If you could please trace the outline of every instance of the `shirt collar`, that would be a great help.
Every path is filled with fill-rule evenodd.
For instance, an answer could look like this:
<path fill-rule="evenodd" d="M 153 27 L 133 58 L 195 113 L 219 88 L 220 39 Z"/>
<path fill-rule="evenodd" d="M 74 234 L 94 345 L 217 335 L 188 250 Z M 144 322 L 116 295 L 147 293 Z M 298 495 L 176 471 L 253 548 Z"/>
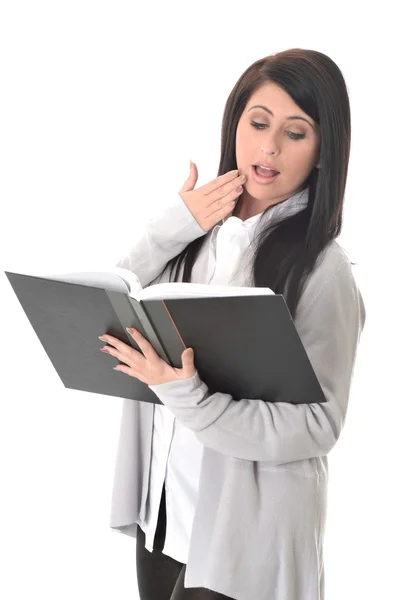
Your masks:
<path fill-rule="evenodd" d="M 308 202 L 309 187 L 306 188 L 294 194 L 287 199 L 274 205 L 267 210 L 259 213 L 243 221 L 239 218 L 234 216 L 222 220 L 221 223 L 215 226 L 212 231 L 211 242 L 215 243 L 215 235 L 220 228 L 231 230 L 232 234 L 242 231 L 247 232 L 252 239 L 256 227 L 260 222 L 262 225 L 283 214 L 291 215 L 298 212 L 306 206 Z"/>

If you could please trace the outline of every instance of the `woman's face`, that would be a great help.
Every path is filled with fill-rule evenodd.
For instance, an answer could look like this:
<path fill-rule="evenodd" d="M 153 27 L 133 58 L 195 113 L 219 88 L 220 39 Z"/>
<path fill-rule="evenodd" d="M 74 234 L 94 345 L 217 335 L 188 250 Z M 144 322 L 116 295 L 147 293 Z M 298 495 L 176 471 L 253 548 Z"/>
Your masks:
<path fill-rule="evenodd" d="M 300 190 L 314 167 L 318 167 L 318 157 L 320 141 L 319 129 L 317 123 L 299 108 L 284 90 L 272 82 L 268 82 L 254 93 L 246 105 L 237 126 L 236 137 L 236 160 L 239 173 L 247 176 L 243 191 L 240 197 L 240 212 L 245 216 L 262 212 L 269 206 L 287 199 Z M 259 162 L 271 163 L 280 173 L 272 183 L 262 184 L 255 181 L 252 172 L 252 165 Z M 273 116 L 263 108 L 252 108 L 257 105 L 263 105 L 272 112 Z M 292 116 L 303 117 L 306 121 L 298 119 L 288 119 Z"/>

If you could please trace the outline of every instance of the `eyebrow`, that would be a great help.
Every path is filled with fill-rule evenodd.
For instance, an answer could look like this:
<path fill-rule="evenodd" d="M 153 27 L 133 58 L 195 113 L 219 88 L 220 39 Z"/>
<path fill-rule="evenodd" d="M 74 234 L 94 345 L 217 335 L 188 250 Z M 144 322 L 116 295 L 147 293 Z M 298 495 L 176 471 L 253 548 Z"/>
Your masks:
<path fill-rule="evenodd" d="M 314 127 L 312 123 L 310 123 L 310 121 L 300 116 L 298 116 L 294 115 L 294 116 L 287 117 L 288 120 L 292 120 L 299 119 L 305 121 L 314 129 Z M 273 116 L 275 116 L 274 115 L 270 109 L 263 105 L 254 105 L 256 106 L 252 106 L 247 112 L 248 112 L 254 108 L 259 108 L 263 109 L 269 113 Z"/>

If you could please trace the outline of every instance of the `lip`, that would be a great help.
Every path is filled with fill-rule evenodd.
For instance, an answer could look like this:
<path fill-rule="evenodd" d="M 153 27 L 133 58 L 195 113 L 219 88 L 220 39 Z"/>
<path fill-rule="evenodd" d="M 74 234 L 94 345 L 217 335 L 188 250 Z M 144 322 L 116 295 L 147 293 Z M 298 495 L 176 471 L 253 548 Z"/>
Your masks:
<path fill-rule="evenodd" d="M 255 169 L 255 165 L 254 164 L 251 168 L 251 172 L 253 180 L 256 182 L 262 185 L 267 185 L 272 183 L 276 180 L 280 173 L 278 173 L 272 177 L 268 178 L 267 179 L 258 175 Z"/>
<path fill-rule="evenodd" d="M 257 165 L 269 168 L 274 170 L 280 173 L 278 169 L 273 164 L 269 163 L 261 162 L 257 162 L 259 163 L 256 163 L 252 166 L 257 166 Z"/>

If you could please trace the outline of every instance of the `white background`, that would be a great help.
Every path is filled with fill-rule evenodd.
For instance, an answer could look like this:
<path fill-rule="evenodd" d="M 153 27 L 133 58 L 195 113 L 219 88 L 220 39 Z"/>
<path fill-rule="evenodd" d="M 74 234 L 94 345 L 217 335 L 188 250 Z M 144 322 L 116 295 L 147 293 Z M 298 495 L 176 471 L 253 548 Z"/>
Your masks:
<path fill-rule="evenodd" d="M 397 560 L 398 510 L 396 437 L 398 425 L 397 347 L 398 199 L 398 131 L 396 82 L 397 56 L 392 4 L 385 2 L 351 9 L 351 4 L 241 2 L 153 3 L 90 0 L 46 1 L 9 1 L 1 4 L 0 35 L 1 304 L 2 308 L 0 449 L 1 471 L 0 596 L 6 600 L 37 597 L 43 600 L 138 599 L 134 540 L 109 529 L 112 480 L 122 403 L 120 399 L 65 390 L 5 277 L 4 271 L 53 273 L 107 267 L 123 256 L 146 217 L 179 191 L 188 174 L 190 157 L 198 166 L 198 186 L 218 176 L 221 119 L 226 99 L 239 76 L 253 61 L 293 46 L 317 50 L 329 55 L 342 70 L 349 89 L 352 115 L 352 142 L 341 243 L 357 266 L 352 267 L 366 304 L 367 320 L 359 349 L 346 423 L 342 434 L 330 457 L 329 507 L 325 544 L 326 600 L 398 598 Z"/>

